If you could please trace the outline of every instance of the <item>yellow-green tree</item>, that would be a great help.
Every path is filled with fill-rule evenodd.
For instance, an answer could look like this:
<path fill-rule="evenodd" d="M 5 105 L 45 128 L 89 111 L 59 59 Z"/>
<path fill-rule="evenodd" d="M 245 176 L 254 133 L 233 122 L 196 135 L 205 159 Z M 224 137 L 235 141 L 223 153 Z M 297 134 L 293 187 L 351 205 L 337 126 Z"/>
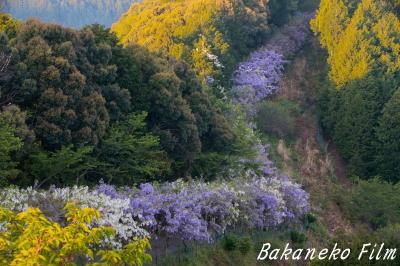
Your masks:
<path fill-rule="evenodd" d="M 333 81 L 340 87 L 352 80 L 363 78 L 376 69 L 385 73 L 393 74 L 400 70 L 400 62 L 398 59 L 400 46 L 400 21 L 398 17 L 395 13 L 395 6 L 391 1 L 373 0 L 334 0 L 322 0 L 316 17 L 311 23 L 314 32 L 318 33 L 320 37 L 321 45 L 327 48 L 329 55 L 329 63 L 331 67 L 330 76 Z"/>
<path fill-rule="evenodd" d="M 339 40 L 342 33 L 350 21 L 348 8 L 345 0 L 322 0 L 315 19 L 311 21 L 311 26 L 314 32 L 318 33 L 320 38 L 321 45 L 331 51 L 335 46 Z"/>
<path fill-rule="evenodd" d="M 399 0 L 322 0 L 316 18 L 310 23 L 314 31 L 319 35 L 321 44 L 328 52 L 328 62 L 330 66 L 330 78 L 334 83 L 333 89 L 321 89 L 321 119 L 323 127 L 334 139 L 343 157 L 347 160 L 348 172 L 363 177 L 381 176 L 391 181 L 397 181 L 398 168 L 396 158 L 398 137 L 396 140 L 396 118 L 393 114 L 397 111 L 398 93 L 389 101 L 399 85 L 398 79 L 400 72 L 400 35 Z"/>
<path fill-rule="evenodd" d="M 66 217 L 66 227 L 59 224 L 48 220 L 39 209 L 34 208 L 30 208 L 23 212 L 16 214 L 13 212 L 0 207 L 0 264 L 13 266 L 22 265 L 77 265 L 77 263 L 89 265 L 142 265 L 152 259 L 146 252 L 150 245 L 147 239 L 139 239 L 131 242 L 119 250 L 100 248 L 100 241 L 106 237 L 114 234 L 113 229 L 109 227 L 94 227 L 90 226 L 91 222 L 100 217 L 99 211 L 91 208 L 80 209 L 73 204 L 67 204 L 65 208 L 67 212 Z"/>
<path fill-rule="evenodd" d="M 141 3 L 134 3 L 128 11 L 111 27 L 123 44 L 136 43 L 146 47 L 151 51 L 163 51 L 177 58 L 182 59 L 190 63 L 200 77 L 214 76 L 217 80 L 221 80 L 224 74 L 229 77 L 235 62 L 235 58 L 242 56 L 261 44 L 269 31 L 268 21 L 269 15 L 268 7 L 266 2 L 253 0 L 248 1 L 216 0 L 146 0 Z"/>

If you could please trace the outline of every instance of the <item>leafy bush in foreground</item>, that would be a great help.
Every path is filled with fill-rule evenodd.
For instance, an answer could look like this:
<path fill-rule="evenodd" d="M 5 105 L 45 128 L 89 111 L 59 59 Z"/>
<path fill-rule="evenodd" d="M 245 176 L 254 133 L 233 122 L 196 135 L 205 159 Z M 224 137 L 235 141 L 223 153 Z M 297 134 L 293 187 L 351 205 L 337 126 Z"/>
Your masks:
<path fill-rule="evenodd" d="M 142 265 L 147 262 L 151 261 L 151 256 L 146 253 L 150 246 L 148 239 L 136 239 L 119 249 L 106 248 L 102 243 L 106 239 L 114 234 L 112 227 L 93 227 L 92 222 L 100 217 L 100 212 L 94 209 L 90 208 L 79 209 L 72 204 L 68 204 L 64 207 L 67 212 L 65 215 L 65 219 L 62 224 L 48 220 L 38 208 L 29 208 L 25 211 L 17 214 L 6 209 L 0 208 L 0 262 L 4 265 L 76 265 L 76 263 L 91 265 Z"/>

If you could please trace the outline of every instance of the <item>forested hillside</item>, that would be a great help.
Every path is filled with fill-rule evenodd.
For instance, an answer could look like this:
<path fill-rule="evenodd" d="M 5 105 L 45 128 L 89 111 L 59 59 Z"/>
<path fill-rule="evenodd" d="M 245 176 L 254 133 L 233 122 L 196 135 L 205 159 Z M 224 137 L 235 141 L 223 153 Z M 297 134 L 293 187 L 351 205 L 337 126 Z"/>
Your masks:
<path fill-rule="evenodd" d="M 325 129 L 331 136 L 340 149 L 341 153 L 348 162 L 350 173 L 364 177 L 381 176 L 390 181 L 398 182 L 400 172 L 399 149 L 398 140 L 400 135 L 395 114 L 398 109 L 398 95 L 400 68 L 399 58 L 400 50 L 400 34 L 399 1 L 335 1 L 323 0 L 315 20 L 312 21 L 312 28 L 319 35 L 322 46 L 328 50 L 328 60 L 330 67 L 329 77 L 332 83 L 327 85 L 321 96 L 322 122 Z"/>
<path fill-rule="evenodd" d="M 12 127 L 20 144 L 4 152 L 7 158 L 13 153 L 12 162 L 5 164 L 3 168 L 8 174 L 2 177 L 3 181 L 19 184 L 31 184 L 35 180 L 40 184 L 95 183 L 102 177 L 119 184 L 137 183 L 150 180 L 166 180 L 192 176 L 210 179 L 232 175 L 233 168 L 236 175 L 260 165 L 254 148 L 258 141 L 251 129 L 245 130 L 247 123 L 236 106 L 225 98 L 230 94 L 229 89 L 220 86 L 229 84 L 235 62 L 260 45 L 268 35 L 274 22 L 269 6 L 260 2 L 180 1 L 165 2 L 160 7 L 158 1 L 147 1 L 142 4 L 134 4 L 113 28 L 117 36 L 101 26 L 87 26 L 80 30 L 67 29 L 57 25 L 50 25 L 34 20 L 19 23 L 7 15 L 2 15 L 2 57 L 4 64 L 1 75 L 1 115 Z M 273 9 L 289 18 L 296 7 L 295 0 L 289 7 L 276 5 Z M 134 23 L 145 23 L 140 41 L 130 40 L 136 26 Z M 51 168 L 45 165 L 52 164 L 64 156 L 70 158 Z M 182 14 L 183 22 L 177 22 L 177 14 Z M 137 10 L 143 10 L 137 14 L 140 18 L 131 17 Z M 19 117 L 19 123 L 12 121 L 14 117 Z M 184 49 L 176 55 L 177 47 Z M 209 44 L 216 46 L 208 51 Z"/>
<path fill-rule="evenodd" d="M 352 182 L 340 188 L 333 199 L 351 222 L 360 224 L 352 229 L 353 233 L 335 237 L 333 242 L 338 241 L 357 249 L 366 241 L 381 241 L 398 247 L 399 202 L 398 195 L 400 171 L 399 126 L 399 73 L 400 38 L 399 1 L 384 1 L 354 0 L 338 1 L 322 0 L 315 19 L 311 21 L 311 27 L 319 39 L 321 45 L 327 52 L 328 72 L 321 79 L 318 91 L 318 101 L 320 120 L 324 132 L 333 146 L 338 148 L 339 153 L 345 160 L 347 176 Z M 371 265 L 397 265 L 397 260 L 390 262 L 372 262 Z M 354 255 L 348 264 L 363 265 Z"/>
<path fill-rule="evenodd" d="M 396 0 L 193 0 L 81 1 L 4 1 L 4 8 L 12 14 L 0 12 L 0 265 L 174 265 L 254 266 L 259 265 L 399 265 L 400 257 L 384 262 L 357 258 L 363 243 L 385 243 L 385 247 L 398 248 L 400 243 L 400 115 L 399 66 L 400 42 L 400 2 Z M 270 258 L 262 262 L 257 257 L 264 243 L 271 243 L 272 248 L 331 248 L 338 243 L 339 247 L 354 250 L 345 261 L 314 260 L 286 261 Z"/>
<path fill-rule="evenodd" d="M 66 226 L 63 231 L 45 238 L 57 243 L 65 252 L 56 256 L 58 261 L 70 260 L 103 263 L 107 265 L 122 265 L 126 262 L 148 262 L 149 237 L 165 240 L 167 246 L 154 248 L 155 255 L 168 247 L 168 239 L 174 239 L 176 248 L 200 242 L 211 242 L 235 228 L 246 230 L 267 230 L 299 222 L 309 210 L 308 194 L 275 166 L 269 158 L 268 146 L 263 144 L 241 106 L 232 96 L 228 86 L 238 60 L 263 44 L 275 22 L 271 11 L 284 13 L 277 25 L 290 18 L 297 7 L 295 0 L 286 11 L 286 6 L 277 4 L 270 10 L 268 4 L 257 1 L 238 2 L 234 1 L 147 1 L 142 5 L 133 5 L 114 27 L 113 33 L 101 25 L 90 25 L 77 30 L 35 20 L 19 21 L 6 14 L 1 13 L 0 124 L 0 154 L 1 200 L 0 219 L 15 235 L 0 235 L 7 245 L 1 245 L 0 250 L 11 250 L 13 245 L 34 236 L 11 226 L 8 221 L 21 221 L 21 226 L 35 224 L 45 232 L 62 221 Z M 151 28 L 143 31 L 157 31 L 142 42 L 123 37 L 119 29 L 130 28 L 122 34 L 132 35 L 132 28 L 144 22 Z M 54 258 L 53 242 L 46 242 L 46 254 L 28 258 L 39 265 L 49 264 Z M 25 259 L 25 251 L 35 247 L 25 246 L 15 250 L 11 256 L 0 256 L 2 263 L 15 263 Z M 44 6 L 57 11 L 38 16 L 46 20 L 46 16 L 62 12 L 63 4 Z M 143 11 L 142 18 L 128 18 L 138 8 Z M 78 238 L 81 229 L 96 237 Z M 72 241 L 79 241 L 78 249 L 68 250 Z M 100 242 L 101 246 L 90 252 L 86 247 Z M 290 41 L 300 48 L 305 39 L 296 42 L 294 36 Z M 78 7 L 81 12 L 93 12 L 84 5 Z M 55 17 L 55 21 L 68 22 L 68 17 Z M 29 217 L 27 222 L 19 217 Z M 64 235 L 70 238 L 60 240 Z"/>
<path fill-rule="evenodd" d="M 15 158 L 19 163 L 19 175 L 14 170 L 8 179 L 16 182 L 38 179 L 52 183 L 73 181 L 78 176 L 89 181 L 104 176 L 122 184 L 163 177 L 183 177 L 194 174 L 216 175 L 210 168 L 204 172 L 200 167 L 202 160 L 207 160 L 207 155 L 212 156 L 215 165 L 239 164 L 235 156 L 241 152 L 240 143 L 242 137 L 222 113 L 222 109 L 214 103 L 211 96 L 204 92 L 195 74 L 185 62 L 159 55 L 155 56 L 139 46 L 120 47 L 115 36 L 100 26 L 87 27 L 79 31 L 67 29 L 54 25 L 48 25 L 34 20 L 18 25 L 15 33 L 15 22 L 10 18 L 4 27 L 9 36 L 2 35 L 4 58 L 10 59 L 2 72 L 1 117 L 11 123 L 23 145 Z M 68 155 L 72 161 L 67 161 L 57 169 L 48 169 L 46 165 Z M 18 115 L 21 120 L 15 125 L 13 120 Z M 217 167 L 219 172 L 225 171 L 225 167 Z M 120 157 L 129 155 L 130 159 L 125 160 Z M 67 168 L 73 172 L 64 172 Z M 199 166 L 194 167 L 195 160 Z"/>
<path fill-rule="evenodd" d="M 108 27 L 117 20 L 120 15 L 127 10 L 134 0 L 81 0 L 77 1 L 71 0 L 62 1 L 56 0 L 3 0 L 3 11 L 10 13 L 16 18 L 19 19 L 38 18 L 46 22 L 56 23 L 70 27 L 79 28 L 85 25 L 97 23 L 104 25 Z"/>
<path fill-rule="evenodd" d="M 136 43 L 143 45 L 152 51 L 162 50 L 173 56 L 189 62 L 201 78 L 206 79 L 211 83 L 216 81 L 220 83 L 225 79 L 229 79 L 237 62 L 251 51 L 261 45 L 269 35 L 272 25 L 282 22 L 274 18 L 277 17 L 284 22 L 297 9 L 298 1 L 292 0 L 283 2 L 279 1 L 221 1 L 217 0 L 171 1 L 162 1 L 147 0 L 142 3 L 133 4 L 129 10 L 113 25 L 112 29 L 116 34 L 123 44 Z"/>

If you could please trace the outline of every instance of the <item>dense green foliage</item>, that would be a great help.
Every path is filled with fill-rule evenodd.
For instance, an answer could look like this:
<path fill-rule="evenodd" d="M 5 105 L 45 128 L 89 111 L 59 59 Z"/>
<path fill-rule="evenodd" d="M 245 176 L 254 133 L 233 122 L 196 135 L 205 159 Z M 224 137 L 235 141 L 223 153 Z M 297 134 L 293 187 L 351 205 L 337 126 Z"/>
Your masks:
<path fill-rule="evenodd" d="M 299 6 L 299 2 L 305 2 L 307 1 L 291 0 L 273 0 L 269 1 L 270 13 L 271 14 L 270 19 L 271 22 L 277 25 L 282 25 L 286 23 L 291 14 L 297 10 Z"/>
<path fill-rule="evenodd" d="M 396 109 L 396 96 L 392 94 L 398 89 L 400 42 L 400 21 L 396 14 L 398 6 L 395 1 L 384 1 L 356 0 L 337 1 L 323 0 L 316 18 L 311 24 L 315 32 L 319 34 L 322 46 L 326 47 L 329 55 L 328 62 L 330 66 L 330 77 L 334 84 L 327 83 L 326 87 L 321 89 L 320 104 L 322 125 L 338 146 L 341 153 L 348 163 L 349 173 L 365 177 L 381 176 L 395 182 L 399 180 L 398 162 L 396 154 L 399 152 L 397 127 L 398 121 L 393 115 Z"/>
<path fill-rule="evenodd" d="M 382 260 L 387 248 L 396 248 L 400 245 L 399 232 L 400 215 L 399 184 L 395 185 L 379 179 L 375 178 L 370 180 L 362 180 L 356 179 L 351 188 L 341 188 L 336 192 L 337 202 L 338 205 L 351 222 L 358 225 L 353 232 L 349 233 L 342 232 L 335 235 L 329 242 L 329 247 L 332 248 L 336 242 L 340 248 L 350 248 L 352 252 L 349 258 L 341 262 L 335 261 L 327 262 L 321 262 L 315 261 L 310 265 L 399 265 L 399 259 L 398 255 L 394 260 Z M 384 243 L 384 248 L 381 253 L 381 260 L 368 260 L 368 255 L 364 254 L 363 259 L 357 260 L 363 245 L 367 243 L 372 243 L 371 247 L 367 247 L 371 250 L 374 244 L 377 243 L 376 252 L 380 247 L 381 243 Z M 360 223 L 364 226 L 359 227 Z"/>
<path fill-rule="evenodd" d="M 369 177 L 382 174 L 378 169 L 380 164 L 377 160 L 382 143 L 378 142 L 376 131 L 382 129 L 378 122 L 384 105 L 391 97 L 392 91 L 395 86 L 392 81 L 369 76 L 364 79 L 353 81 L 339 90 L 329 85 L 325 88 L 321 90 L 320 101 L 323 127 L 328 131 L 339 148 L 343 157 L 348 161 L 349 173 Z M 395 158 L 389 160 L 393 162 Z"/>
<path fill-rule="evenodd" d="M 22 144 L 21 140 L 14 134 L 15 132 L 9 125 L 0 119 L 0 184 L 2 185 L 7 184 L 7 178 L 13 178 L 17 175 L 18 171 L 15 169 L 16 163 L 12 161 L 11 154 L 21 148 Z"/>
<path fill-rule="evenodd" d="M 400 122 L 400 91 L 398 88 L 397 90 L 389 101 L 385 105 L 383 109 L 383 113 L 379 120 L 377 131 L 378 147 L 378 155 L 376 159 L 378 172 L 390 180 L 399 180 L 400 166 Z"/>
<path fill-rule="evenodd" d="M 147 132 L 145 123 L 146 113 L 136 115 L 130 115 L 126 121 L 116 123 L 109 130 L 100 147 L 101 151 L 98 159 L 103 162 L 107 170 L 109 181 L 117 182 L 123 184 L 127 182 L 132 183 L 137 183 L 149 181 L 153 179 L 161 173 L 169 169 L 170 164 L 166 153 L 159 149 L 159 137 Z"/>
<path fill-rule="evenodd" d="M 112 29 L 120 39 L 123 44 L 136 43 L 143 45 L 154 51 L 162 50 L 175 57 L 184 60 L 192 65 L 199 76 L 203 78 L 212 77 L 218 81 L 226 81 L 230 79 L 232 71 L 238 60 L 255 48 L 262 45 L 270 30 L 269 21 L 276 22 L 280 16 L 290 16 L 297 6 L 297 0 L 285 1 L 284 5 L 281 1 L 274 1 L 270 3 L 266 1 L 242 1 L 200 0 L 170 1 L 146 0 L 142 3 L 137 3 L 132 5 L 128 12 L 123 15 L 118 22 L 113 25 Z M 269 4 L 271 4 L 271 12 L 276 12 L 276 17 L 270 17 Z"/>
<path fill-rule="evenodd" d="M 399 184 L 394 185 L 376 178 L 367 181 L 365 180 L 358 180 L 351 189 L 347 193 L 339 192 L 339 204 L 350 219 L 351 221 L 364 223 L 375 229 L 386 227 L 390 224 L 400 223 L 400 195 L 399 191 L 400 187 Z"/>
<path fill-rule="evenodd" d="M 50 25 L 31 20 L 19 25 L 7 16 L 1 25 L 1 36 L 6 58 L 11 59 L 0 75 L 0 104 L 4 107 L 0 117 L 14 115 L 20 118 L 14 122 L 12 118 L 5 121 L 16 130 L 14 135 L 23 141 L 23 150 L 15 154 L 15 144 L 12 150 L 5 149 L 4 155 L 9 157 L 11 152 L 15 162 L 19 162 L 20 176 L 15 180 L 30 184 L 34 178 L 43 183 L 69 183 L 87 181 L 96 181 L 101 176 L 122 184 L 142 181 L 151 178 L 186 176 L 191 174 L 213 176 L 224 169 L 218 166 L 241 153 L 242 131 L 236 129 L 227 120 L 216 103 L 213 96 L 205 92 L 194 71 L 185 63 L 164 55 L 151 53 L 137 45 L 120 46 L 116 37 L 103 27 L 96 25 L 77 30 L 66 29 L 56 25 Z M 208 155 L 218 158 L 212 170 L 198 167 L 193 169 L 194 161 L 199 164 L 208 159 Z M 4 133 L 5 139 L 12 137 L 13 133 Z"/>
<path fill-rule="evenodd" d="M 338 260 L 331 260 L 321 261 L 315 260 L 310 264 L 313 266 L 319 265 L 328 266 L 342 266 L 352 265 L 375 266 L 392 266 L 399 265 L 400 261 L 400 258 L 397 254 L 393 260 L 387 259 L 383 259 L 386 253 L 386 249 L 393 249 L 399 247 L 400 243 L 400 224 L 396 224 L 377 231 L 371 234 L 367 231 L 358 232 L 351 235 L 345 235 L 341 234 L 330 241 L 329 250 L 333 249 L 334 245 L 337 244 L 337 247 L 343 249 L 348 248 L 352 251 L 348 259 L 342 261 Z M 375 248 L 375 252 L 374 256 L 376 256 L 378 251 L 381 246 L 381 243 L 384 243 L 384 247 L 381 252 L 379 260 L 373 259 L 369 259 L 369 253 L 364 253 L 361 259 L 358 258 L 359 254 L 363 247 L 366 243 L 373 243 L 368 248 L 370 252 Z M 389 256 L 388 252 L 387 256 Z"/>

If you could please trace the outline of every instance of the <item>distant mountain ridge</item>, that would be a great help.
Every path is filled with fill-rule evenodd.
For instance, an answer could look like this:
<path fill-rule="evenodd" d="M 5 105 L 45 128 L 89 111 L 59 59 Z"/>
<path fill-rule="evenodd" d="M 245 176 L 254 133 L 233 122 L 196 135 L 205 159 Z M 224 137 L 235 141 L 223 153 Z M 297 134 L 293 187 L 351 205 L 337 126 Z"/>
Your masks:
<path fill-rule="evenodd" d="M 37 18 L 46 22 L 57 23 L 69 27 L 79 28 L 85 25 L 97 23 L 102 24 L 108 27 L 119 18 L 121 14 L 127 11 L 129 7 L 136 0 L 53 0 L 6 0 L 4 4 L 4 11 L 12 14 L 15 18 L 24 20 L 32 17 Z"/>

